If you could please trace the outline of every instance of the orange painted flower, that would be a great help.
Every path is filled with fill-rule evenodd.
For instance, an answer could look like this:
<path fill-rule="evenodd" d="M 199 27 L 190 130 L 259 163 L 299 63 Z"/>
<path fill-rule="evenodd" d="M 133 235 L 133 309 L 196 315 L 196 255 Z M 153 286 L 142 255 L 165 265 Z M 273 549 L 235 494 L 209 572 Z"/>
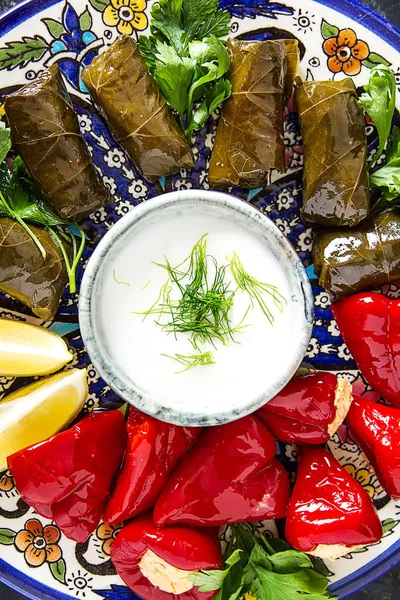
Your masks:
<path fill-rule="evenodd" d="M 116 27 L 120 34 L 131 35 L 136 30 L 142 31 L 147 28 L 148 20 L 146 15 L 144 12 L 147 4 L 146 0 L 111 0 L 110 4 L 105 9 L 103 13 L 103 20 L 106 25 L 112 27 Z"/>
<path fill-rule="evenodd" d="M 116 537 L 122 528 L 122 523 L 114 526 L 109 525 L 105 523 L 101 523 L 98 528 L 96 534 L 98 539 L 102 541 L 102 550 L 105 555 L 109 556 L 110 554 L 111 547 Z"/>
<path fill-rule="evenodd" d="M 25 525 L 25 529 L 17 533 L 14 542 L 17 549 L 24 554 L 25 559 L 28 565 L 32 567 L 39 567 L 46 562 L 51 563 L 56 563 L 62 556 L 61 550 L 57 543 L 61 535 L 59 529 L 53 525 L 48 525 L 43 527 L 39 520 L 35 519 L 29 519 Z"/>
<path fill-rule="evenodd" d="M 329 70 L 334 73 L 338 73 L 342 71 L 347 75 L 354 76 L 360 73 L 362 65 L 362 61 L 368 58 L 370 51 L 368 44 L 362 40 L 358 40 L 355 32 L 351 29 L 344 29 L 339 32 L 337 36 L 326 39 L 323 45 L 324 52 L 329 56 L 328 63 Z"/>
<path fill-rule="evenodd" d="M 6 471 L 0 477 L 0 492 L 11 492 L 15 487 L 14 479 L 13 478 L 10 472 Z"/>

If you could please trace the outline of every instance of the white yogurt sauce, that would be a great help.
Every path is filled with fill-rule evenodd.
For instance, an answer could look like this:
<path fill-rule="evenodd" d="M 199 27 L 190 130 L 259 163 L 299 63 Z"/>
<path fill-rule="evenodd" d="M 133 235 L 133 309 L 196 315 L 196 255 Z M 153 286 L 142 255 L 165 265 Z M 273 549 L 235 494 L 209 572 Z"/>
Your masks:
<path fill-rule="evenodd" d="M 142 223 L 104 264 L 98 311 L 99 321 L 108 350 L 113 359 L 135 384 L 144 391 L 160 398 L 165 406 L 178 410 L 196 411 L 197 407 L 227 410 L 233 405 L 239 405 L 262 394 L 271 382 L 278 380 L 295 354 L 290 339 L 296 327 L 302 307 L 291 302 L 291 290 L 283 268 L 261 237 L 232 220 L 220 218 L 217 211 L 200 212 L 170 213 L 165 219 Z M 151 262 L 164 262 L 164 254 L 173 266 L 177 265 L 189 255 L 194 244 L 207 232 L 208 253 L 216 258 L 219 266 L 227 263 L 226 257 L 231 257 L 235 251 L 248 272 L 260 281 L 276 285 L 288 302 L 282 314 L 273 306 L 273 300 L 269 301 L 276 322 L 272 327 L 258 306 L 250 310 L 245 322 L 249 327 L 244 332 L 235 334 L 236 342 L 227 346 L 217 343 L 217 350 L 205 344 L 204 351 L 211 350 L 216 364 L 196 367 L 183 373 L 175 374 L 184 367 L 173 360 L 161 355 L 193 354 L 193 348 L 189 341 L 190 335 L 180 333 L 167 335 L 155 322 L 156 317 L 150 315 L 145 319 L 133 312 L 147 311 L 157 298 L 161 287 L 167 280 L 166 271 Z M 231 314 L 232 325 L 238 324 L 250 304 L 248 295 L 238 291 Z M 114 275 L 119 282 L 128 282 L 129 286 L 116 283 Z"/>

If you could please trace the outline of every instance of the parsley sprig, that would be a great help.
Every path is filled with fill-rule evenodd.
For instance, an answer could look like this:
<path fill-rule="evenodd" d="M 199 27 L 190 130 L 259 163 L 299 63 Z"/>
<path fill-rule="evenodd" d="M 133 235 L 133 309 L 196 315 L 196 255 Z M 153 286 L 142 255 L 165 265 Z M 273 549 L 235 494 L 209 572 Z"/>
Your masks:
<path fill-rule="evenodd" d="M 207 119 L 231 94 L 231 84 L 225 77 L 230 65 L 230 60 L 226 45 L 220 38 L 228 34 L 230 23 L 230 16 L 228 12 L 218 8 L 218 0 L 161 0 L 152 7 L 151 36 L 147 37 L 143 35 L 139 37 L 139 46 L 146 64 L 171 107 L 179 113 L 181 124 L 186 136 L 190 140 L 192 131 L 200 129 L 205 123 Z"/>
<path fill-rule="evenodd" d="M 60 218 L 48 205 L 41 191 L 33 180 L 29 178 L 23 161 L 20 156 L 15 157 L 10 169 L 5 159 L 12 147 L 10 129 L 0 120 L 0 217 L 8 217 L 19 223 L 30 236 L 38 248 L 44 260 L 47 258 L 46 250 L 32 229 L 29 224 L 39 225 L 49 232 L 60 249 L 66 266 L 70 287 L 72 293 L 76 292 L 76 269 L 82 255 L 85 244 L 85 234 L 79 225 Z"/>
<path fill-rule="evenodd" d="M 391 68 L 382 64 L 372 69 L 370 73 L 369 82 L 364 88 L 365 92 L 360 96 L 359 101 L 373 121 L 377 129 L 379 138 L 379 145 L 377 151 L 373 157 L 375 162 L 380 157 L 384 150 L 385 146 L 390 134 L 395 109 L 396 97 L 396 84 L 394 72 Z"/>
<path fill-rule="evenodd" d="M 374 204 L 371 210 L 372 217 L 389 208 L 393 208 L 400 204 L 400 128 L 392 126 L 396 103 L 396 82 L 395 75 L 392 69 L 384 65 L 379 65 L 371 70 L 369 82 L 364 88 L 366 92 L 360 96 L 359 101 L 373 121 L 378 132 L 379 146 L 373 157 L 372 167 L 376 166 L 376 161 L 386 149 L 386 161 L 383 166 L 371 172 L 369 176 L 370 187 L 380 191 L 381 195 Z"/>
<path fill-rule="evenodd" d="M 188 578 L 203 592 L 217 591 L 216 600 L 237 600 L 243 598 L 258 600 L 325 600 L 332 597 L 327 590 L 329 581 L 325 574 L 319 561 L 313 563 L 306 554 L 294 550 L 281 540 L 267 538 L 258 531 L 254 531 L 248 523 L 232 525 L 232 537 L 229 543 L 224 557 L 225 565 L 224 570 L 201 571 L 193 574 Z"/>

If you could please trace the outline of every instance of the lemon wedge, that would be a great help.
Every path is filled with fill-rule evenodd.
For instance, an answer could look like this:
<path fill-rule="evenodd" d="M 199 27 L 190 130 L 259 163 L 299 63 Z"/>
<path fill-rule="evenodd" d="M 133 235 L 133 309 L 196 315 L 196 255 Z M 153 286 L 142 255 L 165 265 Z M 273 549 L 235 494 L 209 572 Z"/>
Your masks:
<path fill-rule="evenodd" d="M 87 399 L 88 391 L 86 370 L 73 369 L 49 377 L 29 385 L 5 397 L 0 403 L 0 472 L 7 468 L 7 457 L 16 452 L 26 447 L 44 440 L 65 428 L 79 413 Z"/>
<path fill-rule="evenodd" d="M 29 324 L 6 319 L 0 319 L 0 376 L 30 376 L 47 375 L 57 371 L 70 361 L 73 357 L 64 341 L 60 336 L 45 328 Z"/>

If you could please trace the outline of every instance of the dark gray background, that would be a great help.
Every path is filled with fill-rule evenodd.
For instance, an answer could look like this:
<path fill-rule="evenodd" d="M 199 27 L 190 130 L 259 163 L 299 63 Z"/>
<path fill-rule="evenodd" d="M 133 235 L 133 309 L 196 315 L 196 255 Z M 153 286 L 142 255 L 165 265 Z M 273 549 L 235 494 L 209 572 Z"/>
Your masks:
<path fill-rule="evenodd" d="M 350 600 L 400 600 L 400 566 L 399 566 L 376 582 L 372 584 L 357 594 L 348 599 Z M 363 0 L 365 4 L 383 15 L 400 27 L 400 0 Z M 0 600 L 23 600 L 23 598 L 19 593 L 12 591 L 0 584 Z M 0 0 L 0 13 L 7 8 L 14 6 L 19 3 L 17 0 Z"/>

